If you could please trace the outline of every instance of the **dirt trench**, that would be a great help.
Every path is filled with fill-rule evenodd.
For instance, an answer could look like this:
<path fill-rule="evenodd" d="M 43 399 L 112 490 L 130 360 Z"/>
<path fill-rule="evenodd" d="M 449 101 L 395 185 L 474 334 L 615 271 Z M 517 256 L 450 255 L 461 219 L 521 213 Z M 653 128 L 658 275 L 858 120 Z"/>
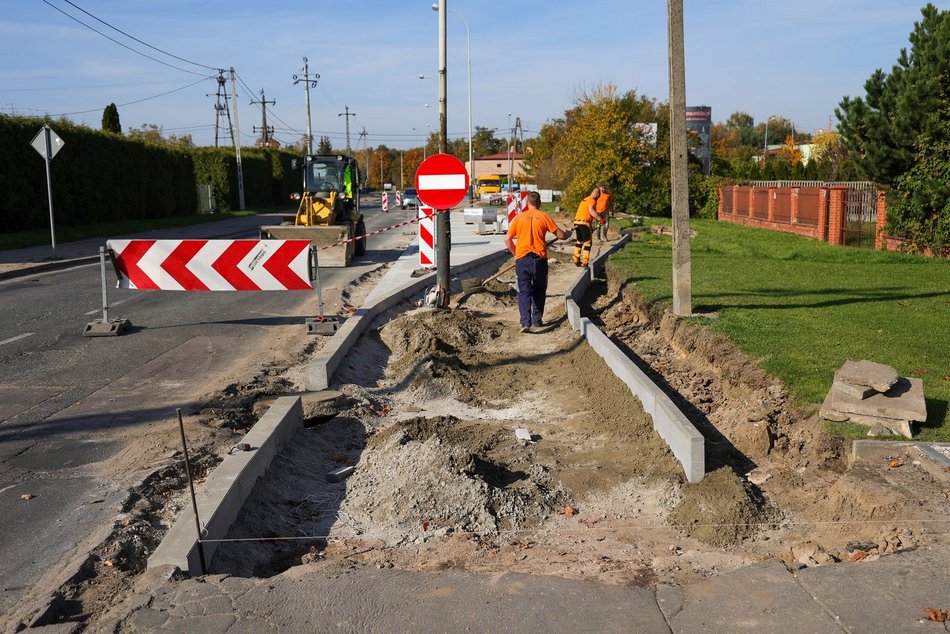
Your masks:
<path fill-rule="evenodd" d="M 231 537 L 267 536 L 269 541 L 233 543 L 220 547 L 212 566 L 216 572 L 267 577 L 297 565 L 320 561 L 343 567 L 359 565 L 425 570 L 453 567 L 478 572 L 514 571 L 651 587 L 665 583 L 687 583 L 767 558 L 779 558 L 791 566 L 828 564 L 858 556 L 874 556 L 946 538 L 939 509 L 948 489 L 909 459 L 897 470 L 884 464 L 848 466 L 846 445 L 824 434 L 816 417 L 791 406 L 782 382 L 769 377 L 725 339 L 701 327 L 652 312 L 614 273 L 590 290 L 584 310 L 651 372 L 702 431 L 707 441 L 707 475 L 701 483 L 689 484 L 637 400 L 566 322 L 562 293 L 579 272 L 567 263 L 552 263 L 545 328 L 520 334 L 512 273 L 504 274 L 480 292 L 453 298 L 453 311 L 399 308 L 360 340 L 338 378 L 349 403 L 331 421 L 301 431 L 252 497 Z M 355 465 L 355 473 L 343 482 L 327 483 L 325 473 L 342 465 Z M 530 434 L 530 442 L 517 439 L 518 427 Z"/>

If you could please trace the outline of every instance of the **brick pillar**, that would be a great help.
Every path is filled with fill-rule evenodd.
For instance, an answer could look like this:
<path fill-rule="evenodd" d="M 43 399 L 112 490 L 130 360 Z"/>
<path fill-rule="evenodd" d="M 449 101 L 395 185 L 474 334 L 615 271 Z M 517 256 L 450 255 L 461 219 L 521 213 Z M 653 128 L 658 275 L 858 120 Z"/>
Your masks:
<path fill-rule="evenodd" d="M 737 211 L 737 205 L 739 198 L 739 186 L 732 186 L 732 216 L 731 220 L 734 224 L 735 222 Z"/>
<path fill-rule="evenodd" d="M 886 248 L 886 192 L 882 189 L 877 190 L 877 214 L 875 247 L 879 250 Z"/>
<path fill-rule="evenodd" d="M 755 204 L 754 195 L 755 187 L 749 185 L 749 191 L 748 195 L 749 199 L 748 212 L 747 214 L 749 218 L 754 218 L 754 202 Z"/>
<path fill-rule="evenodd" d="M 827 188 L 822 187 L 819 191 L 819 206 L 818 217 L 817 236 L 820 241 L 828 241 L 828 214 L 829 192 Z"/>
<path fill-rule="evenodd" d="M 724 197 L 725 193 L 724 188 L 719 188 L 718 192 L 719 200 L 718 198 L 717 219 L 718 221 L 722 221 L 724 215 L 723 211 L 724 207 Z"/>
<path fill-rule="evenodd" d="M 847 187 L 829 187 L 829 194 L 828 219 L 828 244 L 840 245 L 844 243 L 845 206 Z"/>
<path fill-rule="evenodd" d="M 798 220 L 799 204 L 799 198 L 800 188 L 796 187 L 791 189 L 790 194 L 790 224 L 797 224 Z"/>
<path fill-rule="evenodd" d="M 767 191 L 767 220 L 772 223 L 774 219 L 774 209 L 776 192 L 776 188 L 769 188 Z"/>

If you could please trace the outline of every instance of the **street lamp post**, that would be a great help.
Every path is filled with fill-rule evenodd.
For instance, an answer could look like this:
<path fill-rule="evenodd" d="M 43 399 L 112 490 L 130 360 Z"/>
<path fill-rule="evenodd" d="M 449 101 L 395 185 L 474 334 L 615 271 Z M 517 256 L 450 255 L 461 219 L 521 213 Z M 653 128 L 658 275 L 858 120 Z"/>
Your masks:
<path fill-rule="evenodd" d="M 508 160 L 508 178 L 507 182 L 508 190 L 508 194 L 512 195 L 512 178 L 513 174 L 512 153 L 512 148 L 514 131 L 511 125 L 511 113 L 508 113 L 508 129 L 509 131 L 507 156 Z"/>
<path fill-rule="evenodd" d="M 470 26 L 464 15 L 460 12 L 454 9 L 446 8 L 447 11 L 456 14 L 462 19 L 466 29 L 467 39 L 467 73 L 468 95 L 468 146 L 470 178 L 470 190 L 469 190 L 470 202 L 474 197 L 474 186 L 475 180 L 474 175 L 472 121 L 472 86 L 471 53 Z M 436 3 L 432 3 L 432 11 L 438 11 L 440 6 Z"/>
<path fill-rule="evenodd" d="M 763 165 L 767 162 L 768 146 L 768 133 L 769 121 L 777 118 L 774 116 L 769 116 L 766 121 L 765 130 L 764 146 L 763 161 Z"/>

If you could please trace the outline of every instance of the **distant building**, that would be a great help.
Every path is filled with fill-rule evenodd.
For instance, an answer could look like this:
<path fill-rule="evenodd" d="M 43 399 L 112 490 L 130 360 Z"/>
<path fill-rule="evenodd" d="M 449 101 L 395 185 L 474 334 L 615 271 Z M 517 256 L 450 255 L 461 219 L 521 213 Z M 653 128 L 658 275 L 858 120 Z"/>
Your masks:
<path fill-rule="evenodd" d="M 466 167 L 471 177 L 477 179 L 481 176 L 486 175 L 502 175 L 506 176 L 509 172 L 509 154 L 505 152 L 494 154 L 474 158 L 474 169 L 466 162 Z M 516 181 L 525 179 L 525 173 L 523 167 L 523 154 L 516 152 L 512 152 L 510 156 L 512 178 Z"/>

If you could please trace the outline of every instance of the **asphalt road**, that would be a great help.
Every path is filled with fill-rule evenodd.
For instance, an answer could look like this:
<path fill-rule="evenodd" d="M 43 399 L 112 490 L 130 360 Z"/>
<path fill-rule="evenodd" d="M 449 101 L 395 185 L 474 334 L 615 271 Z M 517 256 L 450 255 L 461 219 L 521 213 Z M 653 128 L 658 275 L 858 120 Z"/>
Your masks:
<path fill-rule="evenodd" d="M 0 614 L 11 609 L 47 570 L 82 555 L 84 542 L 111 521 L 125 493 L 128 478 L 103 476 L 103 468 L 90 469 L 86 466 L 107 464 L 126 449 L 122 429 L 169 419 L 181 402 L 181 393 L 201 382 L 214 383 L 209 373 L 222 372 L 248 351 L 265 344 L 274 326 L 300 324 L 300 337 L 306 337 L 303 318 L 316 313 L 315 292 L 152 292 L 109 288 L 110 318 L 128 318 L 133 325 L 131 333 L 118 337 L 87 338 L 80 335 L 85 324 L 101 316 L 101 283 L 97 264 L 0 281 L 0 509 Z M 399 229 L 369 238 L 367 254 L 345 269 L 320 269 L 322 286 L 340 288 L 383 262 L 395 260 L 412 238 Z M 175 230 L 177 238 L 255 238 L 261 219 L 249 218 Z M 375 206 L 363 205 L 369 232 L 405 219 L 404 213 L 380 213 L 377 197 Z M 36 496 L 26 502 L 21 495 Z"/>

